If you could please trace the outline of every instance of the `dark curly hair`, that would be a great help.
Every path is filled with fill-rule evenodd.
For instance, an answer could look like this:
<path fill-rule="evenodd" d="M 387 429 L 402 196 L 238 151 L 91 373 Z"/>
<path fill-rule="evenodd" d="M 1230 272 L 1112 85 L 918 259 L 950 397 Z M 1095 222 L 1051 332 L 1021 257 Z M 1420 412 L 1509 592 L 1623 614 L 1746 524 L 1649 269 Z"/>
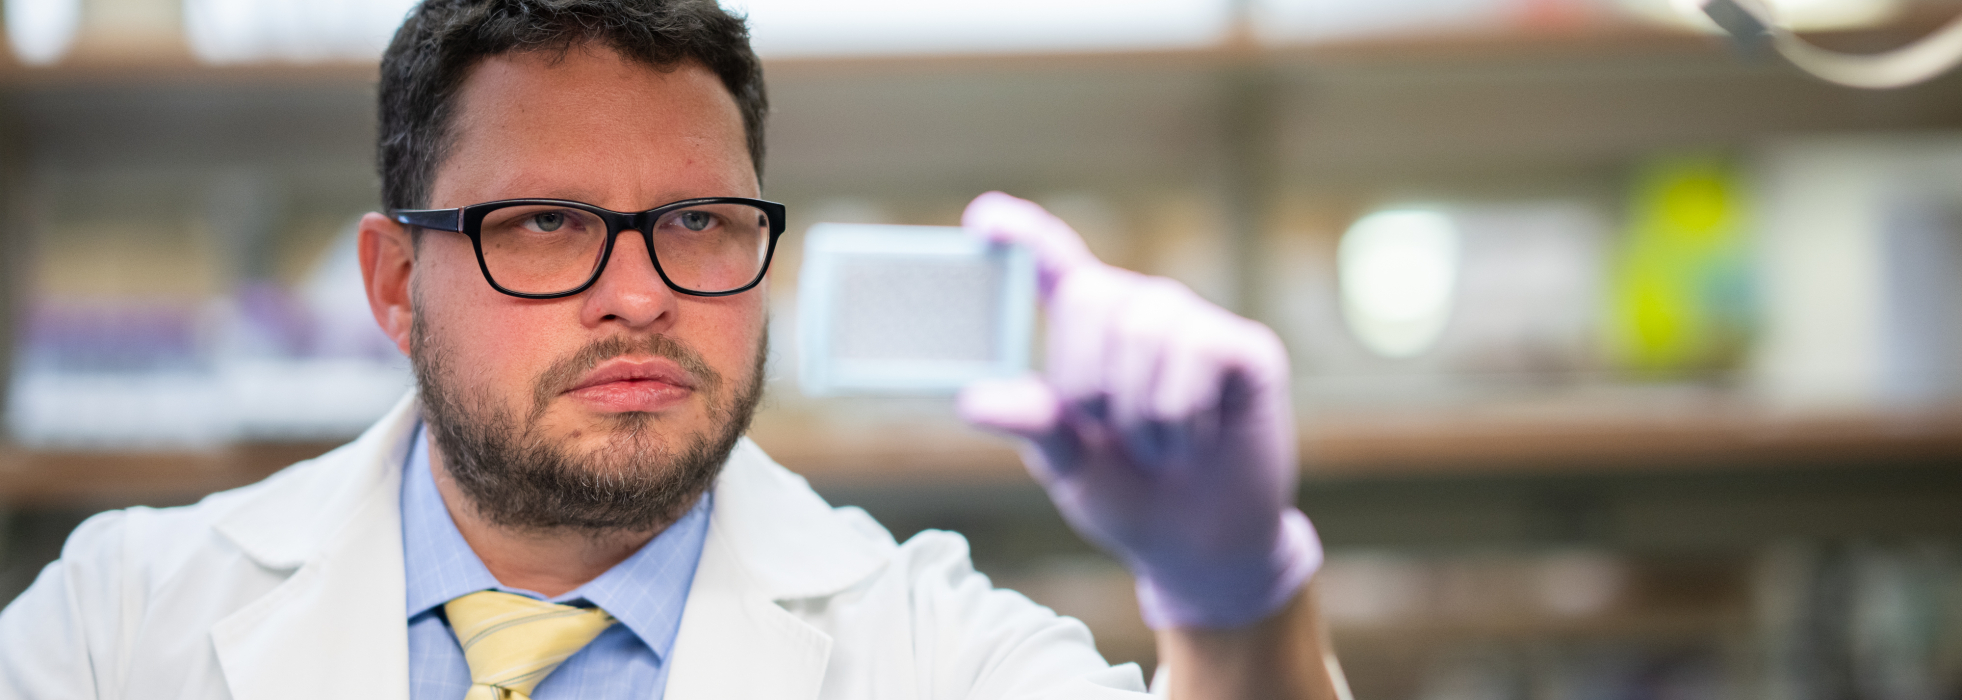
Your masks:
<path fill-rule="evenodd" d="M 670 69 L 693 60 L 715 73 L 732 95 L 743 117 L 749 152 L 759 178 L 764 166 L 764 124 L 768 108 L 760 63 L 750 46 L 745 19 L 727 13 L 713 0 L 426 0 L 411 13 L 388 46 L 380 66 L 378 160 L 385 208 L 421 208 L 427 205 L 436 169 L 448 153 L 456 94 L 469 71 L 482 59 L 514 51 L 564 51 L 586 42 L 601 42 L 632 59 L 660 69 Z"/>

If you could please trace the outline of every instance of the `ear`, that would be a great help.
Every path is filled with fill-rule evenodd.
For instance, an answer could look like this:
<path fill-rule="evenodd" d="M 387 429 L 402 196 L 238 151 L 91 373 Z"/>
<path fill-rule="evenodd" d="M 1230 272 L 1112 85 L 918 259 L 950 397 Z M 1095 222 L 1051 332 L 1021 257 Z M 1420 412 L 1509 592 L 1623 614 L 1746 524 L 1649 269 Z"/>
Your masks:
<path fill-rule="evenodd" d="M 414 263 L 413 243 L 407 227 L 371 211 L 359 221 L 359 255 L 365 290 L 375 319 L 386 335 L 394 341 L 405 356 L 409 354 L 413 311 L 413 297 L 410 286 Z"/>

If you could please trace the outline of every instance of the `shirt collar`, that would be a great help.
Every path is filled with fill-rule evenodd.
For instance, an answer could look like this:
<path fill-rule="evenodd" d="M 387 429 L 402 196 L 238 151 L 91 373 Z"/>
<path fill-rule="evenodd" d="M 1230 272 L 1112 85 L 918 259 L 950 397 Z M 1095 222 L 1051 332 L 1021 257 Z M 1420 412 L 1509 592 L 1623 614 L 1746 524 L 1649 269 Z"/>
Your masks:
<path fill-rule="evenodd" d="M 575 590 L 549 600 L 556 603 L 589 602 L 614 616 L 665 662 L 677 634 L 682 610 L 703 548 L 712 506 L 712 494 L 706 493 L 689 512 L 625 560 Z M 501 585 L 465 541 L 453 522 L 435 485 L 429 462 L 427 431 L 419 428 L 406 463 L 401 495 L 408 618 L 418 616 L 456 597 L 483 590 L 498 590 L 544 600 L 541 594 Z"/>

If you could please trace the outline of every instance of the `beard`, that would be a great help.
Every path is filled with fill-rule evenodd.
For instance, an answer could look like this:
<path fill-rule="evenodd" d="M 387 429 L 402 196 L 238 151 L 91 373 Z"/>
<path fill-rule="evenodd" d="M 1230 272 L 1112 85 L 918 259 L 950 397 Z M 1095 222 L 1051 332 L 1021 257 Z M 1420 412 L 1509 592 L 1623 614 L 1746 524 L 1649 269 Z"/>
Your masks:
<path fill-rule="evenodd" d="M 689 348 L 668 336 L 615 336 L 598 340 L 550 366 L 534 383 L 530 410 L 522 417 L 500 407 L 486 388 L 464 389 L 447 348 L 433 339 L 419 314 L 412 322 L 410 353 L 430 435 L 444 458 L 443 466 L 477 515 L 496 527 L 533 532 L 576 532 L 594 536 L 620 532 L 645 532 L 664 528 L 686 513 L 712 485 L 737 442 L 746 431 L 760 398 L 767 342 L 760 339 L 749 378 L 734 387 Z M 541 423 L 551 400 L 602 361 L 634 352 L 668 358 L 688 372 L 708 409 L 709 430 L 695 435 L 662 434 L 656 413 L 632 412 L 607 415 L 596 431 L 605 434 L 600 447 L 582 451 L 546 435 Z"/>

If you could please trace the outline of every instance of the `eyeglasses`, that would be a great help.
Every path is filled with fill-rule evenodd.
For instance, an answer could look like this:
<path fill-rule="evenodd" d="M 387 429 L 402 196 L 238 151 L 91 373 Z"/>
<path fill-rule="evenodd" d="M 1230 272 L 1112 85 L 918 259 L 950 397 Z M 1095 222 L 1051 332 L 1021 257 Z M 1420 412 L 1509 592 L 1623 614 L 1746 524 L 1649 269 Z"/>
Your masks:
<path fill-rule="evenodd" d="M 683 200 L 638 213 L 617 212 L 576 201 L 549 199 L 500 200 L 451 209 L 389 211 L 394 220 L 405 225 L 466 234 L 472 241 L 482 271 L 492 288 L 507 295 L 537 300 L 576 295 L 592 286 L 606 267 L 618 232 L 629 229 L 640 232 L 658 274 L 671 289 L 687 295 L 714 297 L 742 293 L 759 283 L 767 270 L 776 242 L 785 228 L 783 204 L 747 198 L 719 197 Z"/>

